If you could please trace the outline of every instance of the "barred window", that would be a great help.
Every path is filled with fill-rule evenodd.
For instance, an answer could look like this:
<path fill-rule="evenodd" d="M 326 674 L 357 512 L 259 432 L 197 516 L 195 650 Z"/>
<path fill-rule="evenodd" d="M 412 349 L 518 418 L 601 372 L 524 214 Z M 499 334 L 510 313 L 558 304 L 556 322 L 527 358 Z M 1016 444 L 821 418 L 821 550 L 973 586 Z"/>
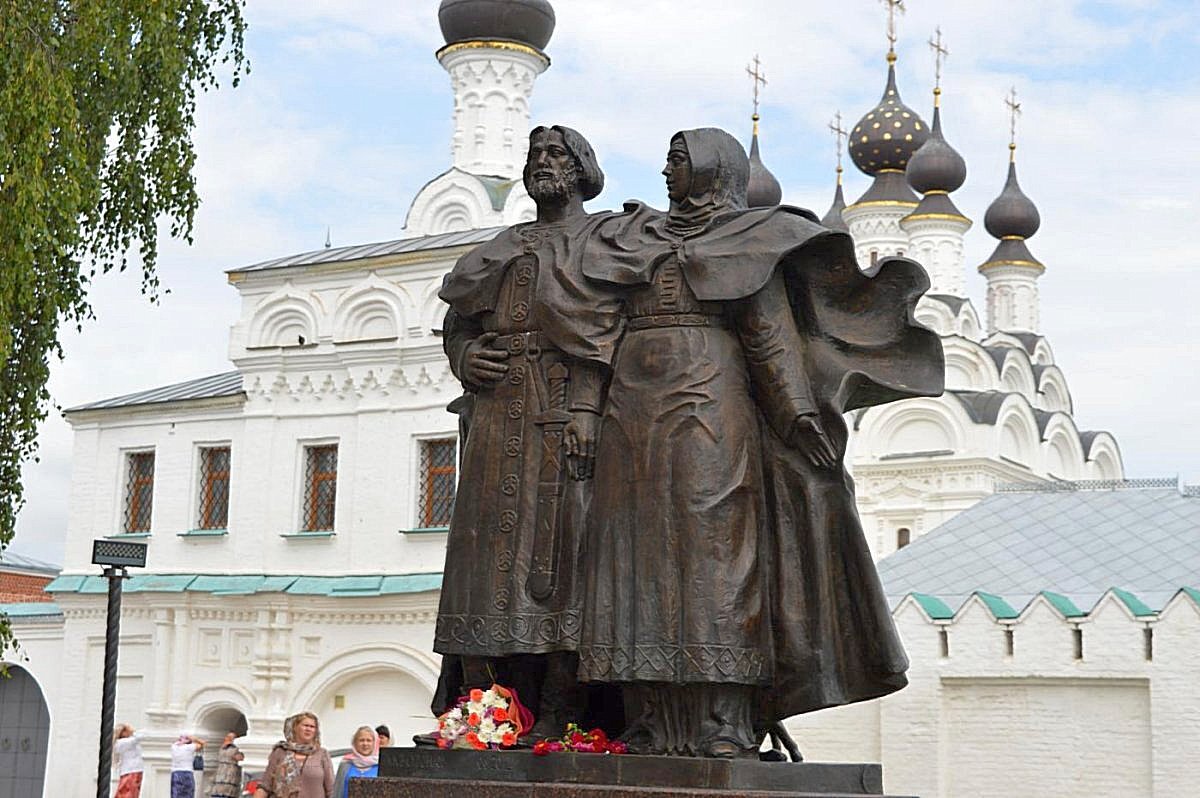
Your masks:
<path fill-rule="evenodd" d="M 155 458 L 154 451 L 129 453 L 126 457 L 126 488 L 124 522 L 124 533 L 150 532 L 151 522 Z"/>
<path fill-rule="evenodd" d="M 303 511 L 303 531 L 332 531 L 334 527 L 337 474 L 338 448 L 336 444 L 305 447 L 305 489 Z"/>
<path fill-rule="evenodd" d="M 421 513 L 420 523 L 424 528 L 449 527 L 454 504 L 456 487 L 456 440 L 452 438 L 421 441 L 421 495 L 420 499 Z"/>
<path fill-rule="evenodd" d="M 204 530 L 218 530 L 227 528 L 230 484 L 230 470 L 231 450 L 227 445 L 218 447 L 201 447 L 200 452 L 200 489 L 197 528 Z"/>

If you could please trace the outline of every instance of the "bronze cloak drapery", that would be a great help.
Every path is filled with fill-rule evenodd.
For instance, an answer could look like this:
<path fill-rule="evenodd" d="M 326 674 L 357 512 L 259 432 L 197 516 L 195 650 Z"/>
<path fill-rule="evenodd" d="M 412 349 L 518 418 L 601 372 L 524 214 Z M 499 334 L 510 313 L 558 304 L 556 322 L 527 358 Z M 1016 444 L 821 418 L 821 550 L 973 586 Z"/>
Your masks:
<path fill-rule="evenodd" d="M 585 276 L 627 287 L 651 283 L 654 267 L 677 246 L 684 275 L 697 300 L 708 302 L 742 300 L 769 287 L 775 274 L 782 273 L 799 337 L 798 352 L 823 425 L 841 457 L 847 441 L 843 412 L 909 397 L 940 395 L 944 385 L 944 363 L 939 337 L 914 321 L 915 302 L 930 284 L 919 264 L 903 258 L 886 258 L 870 276 L 858 270 L 850 236 L 822 228 L 808 212 L 788 207 L 726 213 L 715 218 L 702 233 L 680 240 L 666 231 L 666 215 L 634 203 L 625 212 L 599 226 L 581 256 Z M 759 554 L 766 569 L 771 636 L 770 652 L 771 686 L 764 692 L 760 716 L 765 721 L 885 695 L 905 686 L 907 662 L 856 513 L 852 480 L 843 468 L 824 470 L 812 467 L 802 453 L 785 446 L 776 420 L 763 415 L 762 457 L 767 522 Z M 755 397 L 761 411 L 770 399 Z"/>

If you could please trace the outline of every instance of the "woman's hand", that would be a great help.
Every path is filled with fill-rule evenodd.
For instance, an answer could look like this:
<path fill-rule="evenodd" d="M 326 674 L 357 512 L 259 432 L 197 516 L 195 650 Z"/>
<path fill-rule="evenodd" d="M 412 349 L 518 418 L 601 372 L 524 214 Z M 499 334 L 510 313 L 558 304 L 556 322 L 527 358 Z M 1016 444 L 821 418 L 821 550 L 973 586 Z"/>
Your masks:
<path fill-rule="evenodd" d="M 818 417 L 814 414 L 805 414 L 797 417 L 793 422 L 788 437 L 788 445 L 801 451 L 814 467 L 832 469 L 838 462 L 837 453 L 831 441 L 821 426 Z"/>
<path fill-rule="evenodd" d="M 567 458 L 567 470 L 570 477 L 576 480 L 586 480 L 593 477 L 597 442 L 600 424 L 600 415 L 592 411 L 580 410 L 572 413 L 572 420 L 568 422 L 564 430 L 564 440 Z"/>
<path fill-rule="evenodd" d="M 464 360 L 466 381 L 478 385 L 490 385 L 503 379 L 508 369 L 508 365 L 504 362 L 510 354 L 506 350 L 492 348 L 491 344 L 498 335 L 494 332 L 486 332 L 468 345 Z"/>

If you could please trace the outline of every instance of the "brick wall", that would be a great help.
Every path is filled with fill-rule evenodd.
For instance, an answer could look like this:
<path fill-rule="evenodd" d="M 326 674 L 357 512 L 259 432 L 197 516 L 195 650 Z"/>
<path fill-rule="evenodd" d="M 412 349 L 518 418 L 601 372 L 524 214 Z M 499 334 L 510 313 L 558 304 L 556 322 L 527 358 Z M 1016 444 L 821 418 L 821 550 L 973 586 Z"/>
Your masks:
<path fill-rule="evenodd" d="M 6 572 L 0 572 L 0 603 L 47 602 L 54 600 L 51 595 L 43 592 L 44 587 L 53 579 L 48 575 L 44 576 Z"/>

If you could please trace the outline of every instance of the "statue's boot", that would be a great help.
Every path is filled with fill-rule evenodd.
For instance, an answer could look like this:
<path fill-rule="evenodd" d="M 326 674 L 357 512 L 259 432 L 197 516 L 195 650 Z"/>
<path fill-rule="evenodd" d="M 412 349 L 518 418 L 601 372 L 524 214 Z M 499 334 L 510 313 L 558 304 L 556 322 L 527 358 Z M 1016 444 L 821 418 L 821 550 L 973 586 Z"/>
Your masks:
<path fill-rule="evenodd" d="M 577 679 L 578 658 L 574 652 L 553 652 L 545 655 L 546 670 L 540 693 L 540 699 L 534 727 L 529 735 L 535 740 L 562 737 L 568 723 L 581 721 L 583 698 L 583 691 Z"/>

